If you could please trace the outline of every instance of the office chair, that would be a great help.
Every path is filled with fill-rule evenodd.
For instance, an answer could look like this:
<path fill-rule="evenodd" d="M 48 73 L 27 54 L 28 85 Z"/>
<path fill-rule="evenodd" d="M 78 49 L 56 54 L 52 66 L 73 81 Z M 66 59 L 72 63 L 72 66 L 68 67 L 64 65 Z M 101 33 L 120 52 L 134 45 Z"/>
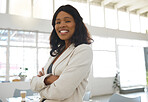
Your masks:
<path fill-rule="evenodd" d="M 90 93 L 92 92 L 88 91 L 86 92 L 85 93 L 83 99 L 83 101 L 89 101 L 90 97 Z"/>
<path fill-rule="evenodd" d="M 110 97 L 109 102 L 141 102 L 141 96 L 136 97 L 132 98 L 120 95 L 121 94 L 114 94 Z"/>
<path fill-rule="evenodd" d="M 20 97 L 20 91 L 26 91 L 26 96 L 32 96 L 34 92 L 30 89 L 25 90 L 19 89 L 15 89 L 13 96 L 14 97 Z"/>

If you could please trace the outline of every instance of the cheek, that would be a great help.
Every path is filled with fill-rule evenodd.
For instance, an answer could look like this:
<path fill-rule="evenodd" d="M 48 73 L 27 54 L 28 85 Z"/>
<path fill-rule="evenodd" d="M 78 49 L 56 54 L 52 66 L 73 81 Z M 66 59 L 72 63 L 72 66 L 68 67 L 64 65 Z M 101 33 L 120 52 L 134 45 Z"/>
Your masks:
<path fill-rule="evenodd" d="M 75 32 L 75 25 L 72 25 L 71 28 L 72 31 Z"/>
<path fill-rule="evenodd" d="M 55 30 L 57 34 L 58 33 L 57 28 L 57 26 L 55 26 Z"/>

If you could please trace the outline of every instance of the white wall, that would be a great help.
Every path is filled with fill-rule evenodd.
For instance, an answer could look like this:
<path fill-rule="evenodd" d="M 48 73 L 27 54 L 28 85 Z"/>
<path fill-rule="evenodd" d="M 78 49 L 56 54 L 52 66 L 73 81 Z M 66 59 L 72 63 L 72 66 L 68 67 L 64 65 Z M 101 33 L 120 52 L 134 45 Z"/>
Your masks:
<path fill-rule="evenodd" d="M 12 15 L 4 14 L 0 14 L 0 28 L 9 29 L 25 30 L 37 31 L 44 32 L 50 32 L 52 30 L 51 21 L 47 20 L 35 19 L 24 17 Z"/>
<path fill-rule="evenodd" d="M 28 18 L 17 16 L 4 14 L 0 14 L 0 28 L 9 29 L 25 30 L 34 31 L 47 32 L 51 32 L 52 28 L 51 23 L 51 21 L 47 20 L 43 20 Z M 109 29 L 97 27 L 94 27 L 87 25 L 89 32 L 93 35 L 95 35 L 107 37 L 126 38 L 132 39 L 147 40 L 148 42 L 148 34 L 133 33 L 131 32 L 116 30 Z M 109 94 L 113 92 L 112 87 L 113 78 L 95 78 L 93 77 L 93 73 L 91 72 L 90 76 L 89 80 L 90 79 L 87 90 L 90 90 L 92 95 L 93 96 L 107 94 Z M 19 87 L 29 88 L 28 83 L 22 84 L 23 83 L 19 83 L 15 82 L 17 83 L 10 83 L 12 84 L 6 83 L 0 83 L 0 98 L 3 98 L 12 96 L 13 91 L 14 87 L 16 87 L 21 88 Z"/>

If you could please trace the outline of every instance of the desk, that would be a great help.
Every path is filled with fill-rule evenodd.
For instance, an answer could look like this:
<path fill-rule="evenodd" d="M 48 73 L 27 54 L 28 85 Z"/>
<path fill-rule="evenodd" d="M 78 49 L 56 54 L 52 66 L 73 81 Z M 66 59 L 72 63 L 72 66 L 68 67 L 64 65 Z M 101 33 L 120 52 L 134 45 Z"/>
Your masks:
<path fill-rule="evenodd" d="M 40 96 L 26 96 L 25 100 L 27 100 L 24 102 L 39 102 L 40 98 Z M 13 97 L 11 98 L 7 98 L 6 101 L 9 102 L 21 102 L 22 98 L 20 97 Z"/>

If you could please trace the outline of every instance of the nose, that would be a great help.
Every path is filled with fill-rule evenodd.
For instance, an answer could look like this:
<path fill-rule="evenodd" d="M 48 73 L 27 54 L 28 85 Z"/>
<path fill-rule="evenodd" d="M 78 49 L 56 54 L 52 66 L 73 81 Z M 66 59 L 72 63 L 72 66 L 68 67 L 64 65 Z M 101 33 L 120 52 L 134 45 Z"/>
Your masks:
<path fill-rule="evenodd" d="M 63 21 L 62 21 L 59 26 L 61 27 L 59 28 L 62 28 L 66 26 L 65 22 Z"/>

